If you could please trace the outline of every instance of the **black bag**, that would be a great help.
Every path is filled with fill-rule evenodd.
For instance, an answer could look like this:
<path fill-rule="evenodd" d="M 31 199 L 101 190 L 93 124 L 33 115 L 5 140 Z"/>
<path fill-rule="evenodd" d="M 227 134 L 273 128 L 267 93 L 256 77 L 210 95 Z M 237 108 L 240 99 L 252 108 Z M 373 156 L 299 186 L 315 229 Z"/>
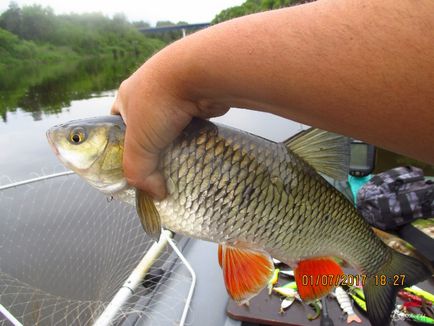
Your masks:
<path fill-rule="evenodd" d="M 426 218 L 434 216 L 434 182 L 424 179 L 423 171 L 417 167 L 407 166 L 392 169 L 374 176 L 373 178 L 360 189 L 357 195 L 357 207 L 359 211 L 370 224 L 384 230 L 392 229 L 410 222 L 419 218 Z"/>

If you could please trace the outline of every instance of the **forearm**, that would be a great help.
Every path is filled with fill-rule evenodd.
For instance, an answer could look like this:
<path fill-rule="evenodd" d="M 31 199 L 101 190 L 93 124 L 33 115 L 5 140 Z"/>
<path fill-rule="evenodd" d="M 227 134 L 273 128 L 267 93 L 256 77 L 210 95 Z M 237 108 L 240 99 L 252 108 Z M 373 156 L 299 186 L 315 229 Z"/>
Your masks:
<path fill-rule="evenodd" d="M 311 4 L 253 15 L 212 27 L 171 45 L 153 59 L 158 63 L 160 54 L 164 58 L 162 67 L 157 65 L 164 76 L 164 64 L 180 71 L 169 71 L 170 82 L 176 84 L 181 95 L 197 102 L 200 106 L 237 106 L 267 111 L 308 124 L 349 135 L 433 163 L 434 155 L 429 149 L 433 139 L 434 81 L 434 2 L 430 0 L 422 1 L 350 1 L 321 1 Z"/>

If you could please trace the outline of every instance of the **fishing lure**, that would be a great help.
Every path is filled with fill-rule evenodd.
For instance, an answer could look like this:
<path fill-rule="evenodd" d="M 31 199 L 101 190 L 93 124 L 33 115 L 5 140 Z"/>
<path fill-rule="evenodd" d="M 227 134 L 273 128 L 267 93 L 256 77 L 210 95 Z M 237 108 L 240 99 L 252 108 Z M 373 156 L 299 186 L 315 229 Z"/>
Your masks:
<path fill-rule="evenodd" d="M 280 273 L 286 276 L 293 277 L 295 276 L 293 275 L 295 275 L 293 270 L 281 270 Z"/>
<path fill-rule="evenodd" d="M 309 303 L 309 307 L 310 306 L 314 309 L 315 313 L 314 315 L 308 314 L 307 315 L 307 319 L 311 321 L 316 319 L 320 316 L 322 307 L 321 303 L 317 300 L 316 301 Z"/>
<path fill-rule="evenodd" d="M 273 275 L 271 279 L 269 281 L 267 286 L 268 290 L 268 294 L 271 295 L 273 287 L 278 281 L 278 277 L 280 270 L 281 269 L 276 268 L 273 273 Z"/>
<path fill-rule="evenodd" d="M 403 305 L 404 310 L 407 310 L 408 312 L 408 309 L 414 307 L 418 308 L 422 307 L 422 303 L 421 303 L 410 301 L 406 302 L 404 302 Z"/>
<path fill-rule="evenodd" d="M 280 287 L 274 287 L 273 290 L 281 295 L 286 298 L 282 302 L 280 311 L 282 314 L 284 310 L 291 306 L 293 302 L 297 299 L 298 301 L 303 302 L 302 301 L 297 291 L 297 285 L 295 281 L 286 283 L 286 284 Z M 316 319 L 320 316 L 322 307 L 320 302 L 317 300 L 308 304 L 308 305 L 312 307 L 315 313 L 315 315 L 307 314 L 307 319 L 312 320 Z"/>
<path fill-rule="evenodd" d="M 282 300 L 280 309 L 280 313 L 282 313 L 291 306 L 294 301 L 295 301 L 295 297 L 288 297 L 283 300 Z"/>
<path fill-rule="evenodd" d="M 418 287 L 413 285 L 414 286 L 404 288 L 405 291 L 414 294 L 427 300 L 432 303 L 434 303 L 434 295 Z"/>
<path fill-rule="evenodd" d="M 425 304 L 428 302 L 424 301 L 420 302 L 410 301 L 406 301 L 408 302 L 404 302 L 402 306 L 404 311 L 413 312 L 409 309 L 412 308 L 419 308 L 425 316 L 432 318 L 434 318 L 434 313 L 432 307 Z"/>
<path fill-rule="evenodd" d="M 405 315 L 409 320 L 421 323 L 432 324 L 434 324 L 434 319 L 427 316 L 418 314 L 408 313 L 409 314 L 405 314 Z"/>
<path fill-rule="evenodd" d="M 297 285 L 295 281 L 293 281 L 288 283 L 287 283 L 282 286 L 282 288 L 288 288 L 292 289 L 297 290 Z"/>
<path fill-rule="evenodd" d="M 363 290 L 363 289 L 356 287 L 351 287 L 351 288 L 350 292 L 353 293 L 365 301 L 365 296 Z"/>
<path fill-rule="evenodd" d="M 348 324 L 352 322 L 361 323 L 362 321 L 358 315 L 354 312 L 350 299 L 348 295 L 342 287 L 337 287 L 334 292 L 334 295 L 339 304 L 341 308 L 347 315 L 347 324 Z"/>
<path fill-rule="evenodd" d="M 402 290 L 400 290 L 397 295 L 403 299 L 411 300 L 412 301 L 422 304 L 423 299 L 420 297 L 414 294 L 412 294 Z M 432 302 L 428 301 L 425 301 L 427 305 L 432 305 Z"/>
<path fill-rule="evenodd" d="M 293 287 L 291 283 L 295 283 L 296 282 L 293 282 L 286 284 L 286 286 L 278 287 L 273 288 L 272 291 L 273 290 L 284 297 L 286 297 L 281 301 L 280 313 L 282 313 L 292 305 L 295 300 L 296 299 L 300 301 L 302 301 L 301 300 L 296 290 L 297 289 Z M 288 286 L 288 284 L 291 284 L 291 287 Z"/>
<path fill-rule="evenodd" d="M 298 295 L 297 291 L 295 289 L 287 287 L 276 287 L 272 289 L 279 294 L 287 298 L 290 297 L 297 297 Z"/>
<path fill-rule="evenodd" d="M 272 258 L 272 260 L 274 264 L 274 265 L 278 265 L 282 263 L 282 262 L 274 258 Z"/>
<path fill-rule="evenodd" d="M 407 313 L 401 310 L 404 307 L 401 305 L 397 305 L 395 310 L 392 312 L 393 320 L 406 320 L 413 321 L 421 323 L 430 324 L 434 324 L 434 319 L 430 317 L 423 315 L 419 314 Z"/>
<path fill-rule="evenodd" d="M 367 311 L 366 304 L 366 302 L 355 294 L 351 292 L 349 293 L 350 295 L 358 306 L 365 311 Z"/>

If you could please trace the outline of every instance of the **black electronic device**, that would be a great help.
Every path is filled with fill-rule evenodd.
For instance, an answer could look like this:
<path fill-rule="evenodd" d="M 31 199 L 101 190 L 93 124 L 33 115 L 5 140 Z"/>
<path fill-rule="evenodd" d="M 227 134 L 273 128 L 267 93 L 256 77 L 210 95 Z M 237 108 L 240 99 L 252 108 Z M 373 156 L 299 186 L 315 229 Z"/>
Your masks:
<path fill-rule="evenodd" d="M 349 174 L 356 177 L 362 177 L 371 174 L 374 169 L 375 165 L 375 148 L 374 146 L 358 140 L 353 140 L 351 144 L 351 152 L 350 169 Z"/>

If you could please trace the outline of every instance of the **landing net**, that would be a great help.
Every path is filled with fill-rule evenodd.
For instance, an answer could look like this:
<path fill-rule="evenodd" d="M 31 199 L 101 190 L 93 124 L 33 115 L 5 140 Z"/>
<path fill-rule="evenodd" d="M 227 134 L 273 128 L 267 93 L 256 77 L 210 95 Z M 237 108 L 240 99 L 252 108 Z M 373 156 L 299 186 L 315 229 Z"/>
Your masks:
<path fill-rule="evenodd" d="M 19 184 L 9 187 L 0 187 L 0 305 L 22 325 L 92 325 L 101 314 L 154 242 L 145 235 L 134 208 L 115 200 L 111 200 L 89 186 L 74 174 L 62 175 L 49 178 L 43 177 L 35 182 Z M 114 325 L 174 325 L 180 323 L 190 293 L 193 280 L 191 273 L 171 247 L 167 245 L 161 255 L 156 259 L 144 280 L 110 322 Z M 10 325 L 10 321 L 0 312 L 0 325 Z M 175 241 L 181 248 L 186 245 L 187 240 L 175 237 Z"/>

